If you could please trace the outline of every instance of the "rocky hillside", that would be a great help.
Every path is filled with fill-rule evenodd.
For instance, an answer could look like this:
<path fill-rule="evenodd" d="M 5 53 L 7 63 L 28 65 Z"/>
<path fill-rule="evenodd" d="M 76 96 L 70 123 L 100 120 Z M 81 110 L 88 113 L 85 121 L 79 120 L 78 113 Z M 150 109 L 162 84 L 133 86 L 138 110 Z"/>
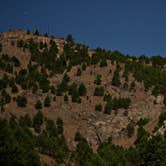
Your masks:
<path fill-rule="evenodd" d="M 160 125 L 159 124 L 162 115 L 164 114 L 166 101 L 165 97 L 166 85 L 165 58 L 158 56 L 149 58 L 141 55 L 138 59 L 129 55 L 126 56 L 117 51 L 109 51 L 99 48 L 93 50 L 85 45 L 76 43 L 70 34 L 65 40 L 47 36 L 49 35 L 40 35 L 37 30 L 35 33 L 20 30 L 1 33 L 0 38 L 0 106 L 1 110 L 0 115 L 3 118 L 9 118 L 14 117 L 18 119 L 22 117 L 29 116 L 31 120 L 40 111 L 45 117 L 55 121 L 59 118 L 63 121 L 65 139 L 70 150 L 76 149 L 77 144 L 74 139 L 76 133 L 80 133 L 84 137 L 95 152 L 101 143 L 105 141 L 109 138 L 112 138 L 112 143 L 116 145 L 120 145 L 126 148 L 133 146 L 138 137 L 138 129 L 142 126 L 149 133 L 153 135 L 162 127 L 162 133 L 164 133 L 162 125 L 166 117 L 162 119 Z M 39 135 L 45 128 L 39 125 L 40 130 L 36 130 Z M 43 155 L 42 160 L 49 157 Z"/>

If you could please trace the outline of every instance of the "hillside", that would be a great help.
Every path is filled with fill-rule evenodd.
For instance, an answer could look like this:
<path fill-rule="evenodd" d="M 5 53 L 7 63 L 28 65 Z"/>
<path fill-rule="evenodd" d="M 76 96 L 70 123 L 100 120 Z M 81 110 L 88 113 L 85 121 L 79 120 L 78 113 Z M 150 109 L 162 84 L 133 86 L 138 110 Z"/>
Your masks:
<path fill-rule="evenodd" d="M 30 153 L 29 156 L 34 155 L 38 156 L 38 160 L 35 160 L 34 165 L 40 165 L 39 160 L 44 163 L 51 165 L 57 164 L 67 165 L 68 162 L 72 165 L 98 165 L 110 165 L 119 161 L 118 157 L 110 162 L 106 156 L 107 152 L 103 149 L 109 147 L 116 150 L 111 155 L 119 154 L 119 158 L 124 157 L 124 160 L 118 165 L 123 165 L 125 160 L 125 165 L 136 165 L 137 161 L 132 161 L 134 157 L 131 154 L 133 149 L 133 155 L 139 153 L 135 147 L 141 147 L 141 140 L 146 142 L 146 146 L 150 146 L 147 141 L 152 137 L 151 141 L 159 139 L 158 143 L 166 146 L 162 141 L 163 137 L 158 138 L 158 132 L 165 136 L 165 122 L 166 118 L 165 114 L 166 94 L 166 70 L 165 72 L 166 59 L 159 56 L 151 57 L 150 58 L 143 55 L 137 58 L 129 55 L 124 55 L 117 51 L 108 51 L 100 48 L 92 49 L 85 45 L 76 43 L 71 35 L 68 35 L 66 39 L 59 39 L 55 37 L 50 37 L 46 34 L 42 35 L 37 31 L 33 33 L 29 31 L 16 30 L 2 33 L 0 35 L 0 110 L 1 108 L 0 116 L 1 118 L 0 123 L 1 129 L 5 130 L 4 125 L 6 125 L 7 131 L 14 137 L 16 133 L 12 133 L 13 125 L 17 132 L 26 132 L 24 126 L 32 132 L 25 138 L 29 145 L 34 144 L 35 140 L 29 143 L 27 138 L 34 140 L 36 135 L 42 145 L 37 145 L 37 152 Z M 46 133 L 48 132 L 48 138 L 55 137 L 56 146 L 50 150 L 49 147 L 53 140 L 47 140 L 48 142 L 44 144 L 40 138 Z M 141 160 L 139 154 L 138 165 L 156 165 Z M 10 122 L 4 122 L 3 119 L 8 119 Z M 87 156 L 89 163 L 84 162 Z M 124 150 L 132 148 L 128 153 Z M 97 151 L 101 156 L 95 156 Z M 140 136 L 143 132 L 144 139 Z M 36 151 L 36 143 L 33 150 Z M 161 160 L 164 164 L 164 156 Z M 35 118 L 38 114 L 37 121 Z M 147 153 L 148 148 L 144 151 Z M 89 156 L 93 156 L 92 160 Z"/>

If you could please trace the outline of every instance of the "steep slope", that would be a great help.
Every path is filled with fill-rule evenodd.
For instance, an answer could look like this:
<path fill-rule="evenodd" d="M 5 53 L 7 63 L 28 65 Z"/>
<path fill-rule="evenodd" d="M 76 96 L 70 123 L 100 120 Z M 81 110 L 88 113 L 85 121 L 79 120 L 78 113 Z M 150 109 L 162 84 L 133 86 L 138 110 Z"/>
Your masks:
<path fill-rule="evenodd" d="M 10 117 L 11 114 L 19 117 L 28 114 L 33 117 L 39 109 L 49 118 L 54 120 L 60 117 L 64 123 L 64 134 L 67 140 L 67 143 L 71 149 L 75 148 L 74 135 L 78 131 L 85 137 L 95 150 L 99 144 L 111 136 L 113 143 L 127 147 L 131 146 L 136 139 L 138 126 L 137 123 L 140 119 L 148 119 L 148 123 L 144 127 L 149 132 L 153 132 L 157 124 L 160 113 L 165 111 L 163 100 L 163 94 L 158 86 L 162 80 L 155 80 L 151 82 L 145 79 L 146 77 L 151 76 L 151 70 L 157 74 L 159 72 L 166 75 L 158 66 L 152 66 L 153 61 L 149 59 L 150 62 L 146 63 L 146 59 L 142 58 L 138 59 L 128 56 L 124 56 L 118 52 L 107 51 L 99 48 L 95 50 L 91 50 L 85 45 L 75 43 L 70 34 L 66 40 L 43 36 L 20 30 L 2 33 L 0 35 L 0 41 L 2 48 L 0 55 L 1 57 L 1 68 L 0 72 L 1 80 L 1 117 Z M 127 128 L 128 124 L 134 126 L 135 130 L 129 139 L 127 135 Z M 145 73 L 144 78 L 139 79 L 141 77 L 137 71 L 141 69 Z M 35 105 L 39 100 L 42 104 L 42 108 Z M 158 92 L 152 96 L 152 91 Z M 26 98 L 25 102 L 21 97 Z"/>

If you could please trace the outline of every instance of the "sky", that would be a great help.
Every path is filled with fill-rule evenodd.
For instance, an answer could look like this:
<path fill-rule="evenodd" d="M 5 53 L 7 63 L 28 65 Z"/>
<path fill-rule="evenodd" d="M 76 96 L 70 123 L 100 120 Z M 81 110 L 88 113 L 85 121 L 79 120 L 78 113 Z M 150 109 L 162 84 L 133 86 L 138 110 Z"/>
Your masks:
<path fill-rule="evenodd" d="M 125 54 L 128 54 L 138 56 L 143 54 L 149 56 L 157 55 L 166 56 L 166 0 L 27 0 L 2 0 L 0 7 L 0 31 L 2 32 L 11 29 L 28 29 L 32 31 L 37 29 L 42 33 L 46 32 L 50 35 L 65 38 L 68 34 L 72 34 L 76 42 L 86 44 L 93 48 L 100 47 L 109 50 L 118 50 Z"/>

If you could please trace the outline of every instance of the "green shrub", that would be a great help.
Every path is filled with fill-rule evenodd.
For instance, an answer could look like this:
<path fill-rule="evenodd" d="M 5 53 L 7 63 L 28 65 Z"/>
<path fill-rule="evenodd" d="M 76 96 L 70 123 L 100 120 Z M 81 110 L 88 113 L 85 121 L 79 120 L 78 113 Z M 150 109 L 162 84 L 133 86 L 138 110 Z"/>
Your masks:
<path fill-rule="evenodd" d="M 19 119 L 19 124 L 22 126 L 26 126 L 31 127 L 32 125 L 32 121 L 29 115 L 27 113 L 25 116 L 21 116 Z"/>
<path fill-rule="evenodd" d="M 77 131 L 75 135 L 74 141 L 75 140 L 77 142 L 81 141 L 83 138 L 81 134 L 79 134 L 81 133 Z"/>
<path fill-rule="evenodd" d="M 26 127 L 19 125 L 15 119 L 14 118 L 10 118 L 10 120 L 4 120 L 0 119 L 0 142 L 1 146 L 0 155 L 0 164 L 4 166 L 16 166 L 20 165 L 25 166 L 41 166 L 38 153 L 35 148 L 35 143 L 34 139 L 35 137 L 30 130 Z"/>
<path fill-rule="evenodd" d="M 24 96 L 19 96 L 16 98 L 17 106 L 20 107 L 26 107 L 27 103 L 27 98 Z"/>
<path fill-rule="evenodd" d="M 142 126 L 146 125 L 149 121 L 149 119 L 147 118 L 141 118 L 137 123 L 137 125 Z"/>
<path fill-rule="evenodd" d="M 143 143 L 147 141 L 149 137 L 149 134 L 142 126 L 138 128 L 137 131 L 137 138 L 135 142 L 136 145 Z"/>
<path fill-rule="evenodd" d="M 56 137 L 57 135 L 57 129 L 55 124 L 53 120 L 47 119 L 46 122 L 46 129 L 50 137 Z"/>
<path fill-rule="evenodd" d="M 94 84 L 99 85 L 101 84 L 101 75 L 97 74 L 95 81 L 94 79 Z"/>
<path fill-rule="evenodd" d="M 76 75 L 79 76 L 81 76 L 82 71 L 80 70 L 82 69 L 78 68 L 77 71 Z"/>
<path fill-rule="evenodd" d="M 114 98 L 112 99 L 107 101 L 106 105 L 105 106 L 104 113 L 106 113 L 110 114 L 111 110 L 117 110 L 121 108 L 126 109 L 128 109 L 129 106 L 131 102 L 132 101 L 128 98 Z"/>
<path fill-rule="evenodd" d="M 58 118 L 56 121 L 57 130 L 58 134 L 63 134 L 63 129 L 64 131 L 63 127 L 63 123 L 62 119 Z"/>
<path fill-rule="evenodd" d="M 132 135 L 134 134 L 134 126 L 132 124 L 128 124 L 127 127 L 127 134 L 129 138 L 133 136 Z"/>
<path fill-rule="evenodd" d="M 35 108 L 38 109 L 42 109 L 42 102 L 39 100 L 38 100 L 35 105 Z"/>
<path fill-rule="evenodd" d="M 7 64 L 6 67 L 5 71 L 9 73 L 13 73 L 13 65 L 11 64 Z"/>
<path fill-rule="evenodd" d="M 43 118 L 43 113 L 40 111 L 39 110 L 33 118 L 33 126 L 36 132 L 40 132 L 40 128 L 43 123 L 44 119 L 43 120 L 44 116 Z"/>
<path fill-rule="evenodd" d="M 1 93 L 1 98 L 2 96 L 1 101 L 2 104 L 6 104 L 10 103 L 11 99 L 11 96 L 5 91 L 7 90 L 3 90 Z"/>
<path fill-rule="evenodd" d="M 20 67 L 20 62 L 14 55 L 13 57 L 12 55 L 11 60 L 15 67 Z"/>
<path fill-rule="evenodd" d="M 130 90 L 134 90 L 136 85 L 135 86 L 135 81 L 133 81 L 130 86 Z"/>
<path fill-rule="evenodd" d="M 82 82 L 79 86 L 78 90 L 79 96 L 85 96 L 87 92 L 87 91 L 85 86 Z"/>
<path fill-rule="evenodd" d="M 112 85 L 119 87 L 121 85 L 119 73 L 119 70 L 115 70 L 112 80 Z"/>
<path fill-rule="evenodd" d="M 66 93 L 64 96 L 64 101 L 67 102 L 68 100 L 68 95 Z"/>
<path fill-rule="evenodd" d="M 44 106 L 46 107 L 50 107 L 51 103 L 51 100 L 49 96 L 46 96 L 45 100 L 44 101 Z"/>
<path fill-rule="evenodd" d="M 39 36 L 40 34 L 38 30 L 36 29 L 34 33 L 34 35 Z"/>
<path fill-rule="evenodd" d="M 101 60 L 100 65 L 100 67 L 104 67 L 107 66 L 107 62 L 106 58 L 103 57 Z"/>
<path fill-rule="evenodd" d="M 74 40 L 71 34 L 68 34 L 66 38 L 67 43 L 71 46 L 74 45 Z"/>
<path fill-rule="evenodd" d="M 70 78 L 66 73 L 63 77 L 62 81 L 59 85 L 58 83 L 57 90 L 57 95 L 60 96 L 61 96 L 63 92 L 67 91 L 68 87 L 68 84 L 70 80 Z"/>
<path fill-rule="evenodd" d="M 104 101 L 111 101 L 112 98 L 110 94 L 105 94 L 103 98 Z"/>
<path fill-rule="evenodd" d="M 52 94 L 56 94 L 56 88 L 53 86 L 50 87 L 51 91 Z"/>
<path fill-rule="evenodd" d="M 28 36 L 31 32 L 30 31 L 30 30 L 27 30 L 26 34 L 27 33 Z"/>
<path fill-rule="evenodd" d="M 85 71 L 86 69 L 86 64 L 84 62 L 82 65 L 82 70 Z"/>
<path fill-rule="evenodd" d="M 96 104 L 95 109 L 95 111 L 102 111 L 102 105 L 100 104 Z"/>
<path fill-rule="evenodd" d="M 23 40 L 17 40 L 17 47 L 21 47 L 19 48 L 24 47 L 25 44 Z"/>
<path fill-rule="evenodd" d="M 79 93 L 77 88 L 77 84 L 73 83 L 69 88 L 69 94 L 71 95 L 72 101 L 73 102 L 75 102 L 80 103 L 81 101 L 80 96 L 79 98 Z"/>
<path fill-rule="evenodd" d="M 18 91 L 18 89 L 16 85 L 14 83 L 12 86 L 12 93 L 17 93 Z"/>
<path fill-rule="evenodd" d="M 91 63 L 92 65 L 96 65 L 98 62 L 99 64 L 100 58 L 98 55 L 94 54 L 91 56 Z"/>
<path fill-rule="evenodd" d="M 160 127 L 164 124 L 163 123 L 166 119 L 166 112 L 164 112 L 160 114 L 158 123 L 158 127 Z"/>
<path fill-rule="evenodd" d="M 126 90 L 128 90 L 128 83 L 126 81 L 123 85 L 123 89 Z"/>
<path fill-rule="evenodd" d="M 112 103 L 109 101 L 108 101 L 105 106 L 104 109 L 104 113 L 109 114 L 111 113 L 112 109 Z"/>
<path fill-rule="evenodd" d="M 94 92 L 94 96 L 103 96 L 104 94 L 104 88 L 102 87 L 96 87 Z"/>
<path fill-rule="evenodd" d="M 116 110 L 116 109 L 125 108 L 123 109 L 128 109 L 129 106 L 131 102 L 130 98 L 113 98 L 111 102 L 112 102 L 112 108 Z"/>

